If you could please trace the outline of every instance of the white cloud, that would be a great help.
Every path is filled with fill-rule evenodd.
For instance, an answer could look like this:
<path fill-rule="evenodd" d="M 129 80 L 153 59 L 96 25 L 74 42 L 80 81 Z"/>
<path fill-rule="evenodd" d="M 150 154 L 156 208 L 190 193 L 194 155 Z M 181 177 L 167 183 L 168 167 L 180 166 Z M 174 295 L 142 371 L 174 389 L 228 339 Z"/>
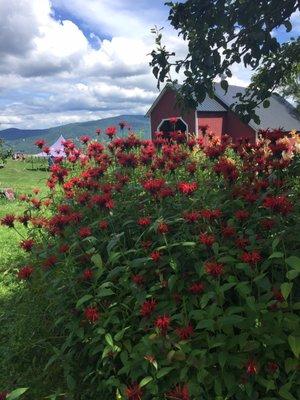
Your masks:
<path fill-rule="evenodd" d="M 177 33 L 170 30 L 166 22 L 167 8 L 163 7 L 164 0 L 140 0 L 136 2 L 128 0 L 0 0 L 0 128 L 15 126 L 26 128 L 42 128 L 64 123 L 95 119 L 112 115 L 145 113 L 157 94 L 156 83 L 149 66 L 149 54 L 154 46 L 154 39 L 149 30 L 155 25 L 166 25 L 164 36 L 167 47 L 181 57 L 185 54 L 186 46 L 182 39 L 177 37 Z M 241 68 L 236 70 L 235 83 L 247 82 L 250 74 Z M 58 7 L 64 16 L 61 21 L 55 19 L 53 6 Z M 89 41 L 90 37 L 98 45 L 93 47 Z M 89 26 L 88 33 L 84 30 L 84 26 Z"/>

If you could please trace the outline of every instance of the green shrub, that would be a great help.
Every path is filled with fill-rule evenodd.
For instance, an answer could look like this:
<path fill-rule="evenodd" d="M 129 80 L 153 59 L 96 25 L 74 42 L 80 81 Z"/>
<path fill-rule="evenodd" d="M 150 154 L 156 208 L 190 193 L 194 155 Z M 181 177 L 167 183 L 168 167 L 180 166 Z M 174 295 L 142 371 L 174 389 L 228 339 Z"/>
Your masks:
<path fill-rule="evenodd" d="M 300 340 L 299 335 L 299 290 L 296 283 L 299 273 L 299 203 L 290 172 L 295 166 L 292 144 L 278 130 L 261 133 L 267 138 L 256 145 L 232 146 L 227 142 L 217 143 L 213 138 L 205 148 L 200 141 L 177 134 L 168 143 L 158 136 L 154 144 L 131 136 L 126 139 L 113 139 L 106 150 L 100 143 L 84 138 L 87 150 L 82 154 L 68 141 L 65 146 L 69 159 L 52 167 L 48 186 L 53 190 L 50 198 L 30 205 L 34 209 L 21 221 L 29 227 L 30 238 L 21 245 L 33 258 L 32 263 L 20 269 L 19 277 L 41 292 L 52 314 L 56 315 L 55 328 L 59 334 L 59 340 L 53 348 L 46 367 L 49 372 L 54 365 L 61 365 L 64 372 L 64 382 L 53 387 L 57 391 L 67 385 L 67 399 L 183 399 L 224 399 L 250 400 L 295 399 L 300 398 L 299 373 Z M 7 215 L 1 222 L 9 227 L 17 226 L 16 219 Z M 53 212 L 51 218 L 44 217 L 47 208 Z"/>

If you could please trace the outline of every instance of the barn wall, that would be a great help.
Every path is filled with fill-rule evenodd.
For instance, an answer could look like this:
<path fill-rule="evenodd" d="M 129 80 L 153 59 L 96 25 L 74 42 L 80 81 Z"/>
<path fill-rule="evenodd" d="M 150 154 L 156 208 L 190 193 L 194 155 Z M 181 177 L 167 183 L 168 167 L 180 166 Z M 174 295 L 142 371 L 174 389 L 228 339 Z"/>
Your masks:
<path fill-rule="evenodd" d="M 211 112 L 198 112 L 198 127 L 207 125 L 208 127 L 207 132 L 211 132 L 215 135 L 220 138 L 223 133 L 224 127 L 224 117 L 225 113 Z M 198 131 L 200 132 L 200 128 Z"/>
<path fill-rule="evenodd" d="M 233 138 L 233 142 L 237 142 L 239 138 L 240 139 L 249 138 L 250 142 L 254 143 L 256 138 L 255 131 L 249 126 L 241 121 L 233 112 L 229 111 L 228 111 L 225 118 L 224 122 L 223 133 L 229 135 Z"/>
<path fill-rule="evenodd" d="M 176 93 L 172 90 L 166 90 L 166 91 L 156 105 L 152 111 L 150 117 L 152 138 L 154 137 L 154 133 L 156 132 L 158 127 L 160 123 L 163 119 L 167 119 L 171 117 L 181 117 L 188 125 L 188 129 L 189 133 L 196 133 L 196 124 L 195 109 L 188 112 L 183 113 L 176 105 Z"/>

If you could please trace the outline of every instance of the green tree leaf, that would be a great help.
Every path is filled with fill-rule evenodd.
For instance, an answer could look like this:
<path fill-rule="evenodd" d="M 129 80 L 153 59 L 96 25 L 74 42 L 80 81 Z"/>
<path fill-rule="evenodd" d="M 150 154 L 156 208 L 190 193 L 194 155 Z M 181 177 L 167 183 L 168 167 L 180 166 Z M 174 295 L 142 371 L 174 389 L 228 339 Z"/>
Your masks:
<path fill-rule="evenodd" d="M 14 400 L 19 398 L 30 388 L 19 388 L 17 389 L 16 389 L 9 393 L 8 398 L 7 396 L 7 400 Z"/>
<path fill-rule="evenodd" d="M 286 301 L 289 296 L 293 286 L 293 283 L 285 283 L 281 284 L 281 291 L 283 296 Z"/>
<path fill-rule="evenodd" d="M 141 382 L 139 384 L 140 387 L 146 386 L 147 384 L 153 380 L 154 379 L 150 376 L 146 376 L 148 377 L 143 378 Z"/>
<path fill-rule="evenodd" d="M 296 357 L 297 358 L 299 358 L 300 352 L 300 339 L 299 335 L 298 337 L 291 335 L 288 338 L 288 342 L 291 348 L 291 349 Z"/>

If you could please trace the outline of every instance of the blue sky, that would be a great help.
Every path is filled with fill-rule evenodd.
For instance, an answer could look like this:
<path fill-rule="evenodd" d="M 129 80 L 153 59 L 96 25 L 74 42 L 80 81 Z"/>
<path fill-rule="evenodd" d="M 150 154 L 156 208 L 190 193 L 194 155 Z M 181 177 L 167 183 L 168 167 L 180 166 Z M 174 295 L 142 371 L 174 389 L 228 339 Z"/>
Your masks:
<path fill-rule="evenodd" d="M 185 54 L 186 45 L 169 26 L 167 21 L 168 9 L 164 4 L 164 0 L 10 0 L 0 0 L 0 130 L 11 127 L 28 128 L 42 128 L 72 122 L 82 121 L 123 114 L 144 114 L 157 95 L 156 83 L 150 71 L 148 53 L 153 49 L 154 39 L 149 30 L 155 25 L 165 26 L 165 41 L 170 49 L 174 50 L 179 56 Z M 249 81 L 251 73 L 239 66 L 233 68 L 234 76 L 231 83 L 246 85 Z M 300 20 L 294 17 L 296 32 L 300 32 Z M 283 39 L 288 38 L 283 29 L 276 33 Z"/>

